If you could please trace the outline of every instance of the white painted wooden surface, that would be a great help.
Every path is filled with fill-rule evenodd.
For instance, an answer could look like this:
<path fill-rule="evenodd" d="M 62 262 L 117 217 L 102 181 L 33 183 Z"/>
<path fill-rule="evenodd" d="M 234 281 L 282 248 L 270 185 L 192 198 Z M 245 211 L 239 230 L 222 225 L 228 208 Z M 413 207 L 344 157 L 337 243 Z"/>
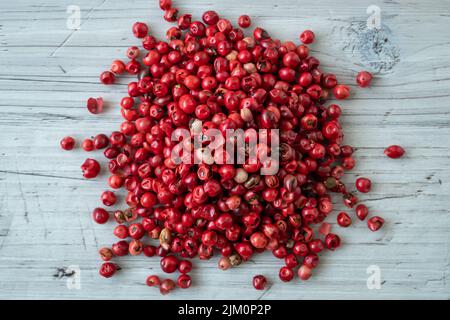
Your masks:
<path fill-rule="evenodd" d="M 315 276 L 308 282 L 281 283 L 277 278 L 280 262 L 267 255 L 262 255 L 234 270 L 223 272 L 217 269 L 215 260 L 196 263 L 193 289 L 185 291 L 179 290 L 163 299 L 237 298 L 288 299 L 332 298 L 369 299 L 394 298 L 408 299 L 431 298 L 448 299 L 450 291 L 449 269 L 450 113 L 450 11 L 450 2 L 445 0 L 429 2 L 404 0 L 396 1 L 335 0 L 311 1 L 277 0 L 175 1 L 183 10 L 190 9 L 198 19 L 204 8 L 213 9 L 234 20 L 242 13 L 251 14 L 253 21 L 283 40 L 296 39 L 302 29 L 313 28 L 319 40 L 312 47 L 326 70 L 337 73 L 339 78 L 352 85 L 356 72 L 368 66 L 352 38 L 348 39 L 350 22 L 367 20 L 366 8 L 373 3 L 381 8 L 383 29 L 389 28 L 388 44 L 400 50 L 399 62 L 392 68 L 377 74 L 372 87 L 366 90 L 354 89 L 354 99 L 342 104 L 345 113 L 343 119 L 347 142 L 357 147 L 358 166 L 346 179 L 353 182 L 358 175 L 371 176 L 374 185 L 372 193 L 361 196 L 372 212 L 381 214 L 388 223 L 379 233 L 369 233 L 364 223 L 357 222 L 347 230 L 335 228 L 342 236 L 345 245 L 333 254 L 325 254 Z M 84 298 L 136 298 L 161 299 L 157 290 L 144 286 L 143 281 L 148 274 L 160 272 L 158 259 L 134 258 L 119 259 L 124 272 L 109 280 L 101 279 L 96 272 L 99 264 L 97 248 L 112 243 L 111 225 L 99 226 L 91 221 L 91 210 L 99 204 L 99 194 L 106 186 L 104 176 L 94 181 L 83 181 L 79 167 L 86 156 L 81 151 L 61 152 L 58 145 L 61 136 L 71 134 L 80 140 L 100 131 L 112 131 L 121 122 L 116 107 L 125 90 L 124 83 L 107 88 L 98 84 L 98 75 L 116 57 L 121 57 L 128 46 L 136 44 L 131 34 L 131 24 L 137 20 L 147 21 L 155 35 L 162 37 L 168 24 L 162 21 L 161 12 L 154 0 L 18 0 L 0 2 L 0 298 Z M 108 103 L 108 110 L 102 115 L 92 116 L 85 111 L 84 101 L 91 96 L 103 96 Z M 79 5 L 82 11 L 81 30 L 75 31 L 66 28 L 68 5 Z M 408 153 L 404 159 L 394 161 L 383 157 L 382 148 L 393 143 L 404 145 Z M 368 290 L 366 269 L 371 265 L 380 266 L 382 283 L 381 290 Z M 267 275 L 272 283 L 271 288 L 262 293 L 251 288 L 251 277 L 258 272 Z M 74 278 L 66 268 L 72 265 L 80 267 L 81 289 L 68 289 L 66 282 Z"/>

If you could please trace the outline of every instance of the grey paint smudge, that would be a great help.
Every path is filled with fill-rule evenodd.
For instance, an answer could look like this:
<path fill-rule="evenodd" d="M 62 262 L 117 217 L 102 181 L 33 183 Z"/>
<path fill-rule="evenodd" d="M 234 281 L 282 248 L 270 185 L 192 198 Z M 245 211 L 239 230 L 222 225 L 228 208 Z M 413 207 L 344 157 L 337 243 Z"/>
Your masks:
<path fill-rule="evenodd" d="M 68 270 L 68 268 L 66 267 L 57 267 L 55 272 L 53 275 L 54 278 L 61 279 L 65 277 L 70 277 L 74 276 L 76 272 L 73 270 Z"/>
<path fill-rule="evenodd" d="M 347 26 L 343 26 L 340 30 L 342 42 L 342 50 L 348 54 L 354 59 L 356 58 L 362 64 L 372 69 L 371 71 L 378 73 L 386 73 L 391 71 L 400 60 L 400 52 L 398 47 L 393 43 L 392 38 L 393 36 L 391 30 L 384 24 L 382 24 L 380 29 L 368 29 L 366 21 L 353 21 Z"/>

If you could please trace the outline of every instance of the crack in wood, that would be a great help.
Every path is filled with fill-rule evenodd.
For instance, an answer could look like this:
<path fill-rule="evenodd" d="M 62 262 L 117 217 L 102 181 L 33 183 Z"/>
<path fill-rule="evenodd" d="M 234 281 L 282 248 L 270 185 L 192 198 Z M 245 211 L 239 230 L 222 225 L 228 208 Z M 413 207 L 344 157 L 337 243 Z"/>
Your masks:
<path fill-rule="evenodd" d="M 6 170 L 0 170 L 0 173 L 6 173 L 20 175 L 26 175 L 31 176 L 44 177 L 55 178 L 64 179 L 77 180 L 86 181 L 86 179 L 80 178 L 71 177 L 55 175 L 44 174 L 32 173 L 22 172 Z"/>

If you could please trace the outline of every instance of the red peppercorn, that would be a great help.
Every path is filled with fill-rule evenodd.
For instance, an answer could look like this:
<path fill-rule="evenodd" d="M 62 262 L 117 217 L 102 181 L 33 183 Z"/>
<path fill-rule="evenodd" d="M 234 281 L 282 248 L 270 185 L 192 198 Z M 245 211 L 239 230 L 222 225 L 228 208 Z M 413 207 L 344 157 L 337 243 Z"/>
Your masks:
<path fill-rule="evenodd" d="M 293 270 L 285 266 L 281 268 L 279 272 L 279 278 L 284 282 L 288 282 L 292 280 L 294 275 L 294 274 Z"/>
<path fill-rule="evenodd" d="M 107 147 L 109 143 L 109 139 L 106 135 L 102 134 L 99 134 L 95 136 L 93 142 L 94 144 L 94 148 L 98 150 L 98 149 L 102 149 Z"/>
<path fill-rule="evenodd" d="M 254 29 L 253 33 L 253 37 L 254 37 L 256 41 L 260 41 L 269 38 L 267 31 L 259 27 L 258 27 Z"/>
<path fill-rule="evenodd" d="M 114 263 L 108 262 L 106 262 L 102 264 L 99 270 L 99 274 L 104 277 L 107 278 L 108 278 L 112 277 L 115 273 L 117 269 L 117 267 Z"/>
<path fill-rule="evenodd" d="M 319 233 L 320 233 L 325 236 L 329 234 L 331 229 L 331 225 L 329 223 L 323 222 L 325 223 L 322 223 L 319 229 Z"/>
<path fill-rule="evenodd" d="M 241 15 L 238 19 L 238 25 L 242 28 L 246 28 L 250 27 L 251 23 L 251 18 L 247 15 Z"/>
<path fill-rule="evenodd" d="M 123 177 L 117 174 L 114 174 L 109 177 L 108 182 L 109 186 L 114 189 L 119 189 L 123 184 Z"/>
<path fill-rule="evenodd" d="M 347 207 L 352 208 L 353 208 L 356 203 L 357 205 L 358 199 L 355 195 L 354 195 L 351 193 L 346 193 L 345 195 L 344 193 L 343 200 L 344 200 L 343 202 Z"/>
<path fill-rule="evenodd" d="M 183 274 L 178 277 L 177 282 L 178 286 L 183 289 L 189 288 L 191 285 L 191 278 L 190 276 L 186 274 Z"/>
<path fill-rule="evenodd" d="M 378 216 L 374 216 L 368 220 L 367 224 L 370 230 L 374 232 L 380 229 L 384 224 L 384 219 Z"/>
<path fill-rule="evenodd" d="M 94 143 L 92 139 L 85 139 L 82 143 L 82 147 L 84 151 L 90 152 L 90 151 L 94 150 Z"/>
<path fill-rule="evenodd" d="M 265 248 L 268 242 L 267 238 L 266 238 L 262 232 L 257 232 L 253 234 L 252 234 L 250 238 L 251 244 L 256 248 L 262 249 Z"/>
<path fill-rule="evenodd" d="M 219 16 L 217 13 L 217 12 L 210 10 L 212 11 L 207 11 L 202 15 L 202 19 L 206 25 L 216 25 L 219 20 Z"/>
<path fill-rule="evenodd" d="M 138 38 L 143 38 L 146 36 L 147 36 L 149 30 L 147 25 L 145 23 L 141 22 L 138 22 L 134 23 L 132 30 L 135 37 Z"/>
<path fill-rule="evenodd" d="M 129 226 L 128 229 L 129 236 L 134 239 L 140 239 L 144 236 L 145 232 L 145 230 L 142 225 L 143 224 L 138 223 L 134 223 Z"/>
<path fill-rule="evenodd" d="M 295 255 L 294 254 L 290 254 L 285 257 L 285 263 L 287 267 L 292 269 L 296 267 L 298 265 L 298 261 Z"/>
<path fill-rule="evenodd" d="M 151 245 L 147 245 L 149 246 L 144 246 L 143 251 L 144 255 L 148 257 L 152 257 L 155 256 L 156 252 L 156 247 Z"/>
<path fill-rule="evenodd" d="M 142 253 L 143 249 L 144 246 L 142 242 L 138 240 L 132 240 L 129 245 L 129 253 L 134 256 L 138 255 Z"/>
<path fill-rule="evenodd" d="M 99 224 L 103 224 L 107 222 L 109 219 L 109 214 L 105 209 L 101 208 L 95 208 L 93 212 L 93 218 L 95 222 Z"/>
<path fill-rule="evenodd" d="M 169 279 L 166 279 L 162 281 L 160 285 L 160 293 L 163 295 L 165 295 L 169 293 L 173 290 L 175 289 L 175 283 L 173 280 Z"/>
<path fill-rule="evenodd" d="M 308 30 L 304 30 L 300 35 L 300 41 L 305 44 L 311 44 L 314 40 L 315 36 L 313 32 L 314 31 Z"/>
<path fill-rule="evenodd" d="M 358 191 L 363 193 L 367 193 L 370 191 L 371 187 L 371 182 L 369 179 L 365 178 L 358 178 L 355 184 Z"/>
<path fill-rule="evenodd" d="M 108 71 L 103 71 L 100 76 L 100 80 L 103 84 L 108 85 L 113 84 L 115 81 L 115 76 L 112 72 Z"/>
<path fill-rule="evenodd" d="M 343 99 L 347 99 L 350 95 L 350 89 L 345 85 L 336 85 L 333 90 L 333 93 L 336 98 L 337 99 L 341 100 Z"/>
<path fill-rule="evenodd" d="M 111 206 L 115 204 L 116 202 L 116 198 L 115 194 L 111 191 L 106 191 L 101 194 L 101 199 L 102 203 L 106 206 Z"/>
<path fill-rule="evenodd" d="M 166 10 L 172 7 L 172 0 L 159 0 L 159 5 L 162 10 Z"/>
<path fill-rule="evenodd" d="M 66 136 L 60 141 L 60 145 L 63 150 L 67 150 L 68 151 L 73 149 L 75 145 L 75 141 L 74 138 L 70 137 L 71 136 Z"/>
<path fill-rule="evenodd" d="M 237 252 L 242 258 L 245 261 L 249 259 L 253 253 L 253 250 L 251 245 L 247 243 L 241 242 L 236 245 L 235 248 Z"/>
<path fill-rule="evenodd" d="M 347 170 L 350 170 L 354 168 L 356 162 L 355 162 L 354 158 L 353 158 L 349 156 L 342 159 L 342 167 Z"/>
<path fill-rule="evenodd" d="M 167 273 L 172 273 L 176 271 L 178 266 L 179 261 L 178 260 L 175 256 L 171 255 L 170 255 L 163 257 L 160 264 L 163 271 Z"/>
<path fill-rule="evenodd" d="M 253 287 L 257 290 L 264 290 L 267 284 L 267 279 L 262 275 L 257 275 L 253 277 Z"/>
<path fill-rule="evenodd" d="M 347 227 L 351 225 L 351 219 L 349 215 L 345 212 L 340 212 L 337 217 L 337 220 L 338 224 L 342 227 Z"/>
<path fill-rule="evenodd" d="M 324 249 L 324 245 L 322 241 L 319 239 L 313 239 L 315 240 L 311 240 L 308 244 L 309 250 L 314 253 L 318 253 L 322 251 Z"/>
<path fill-rule="evenodd" d="M 306 243 L 300 242 L 296 242 L 294 245 L 293 249 L 293 253 L 302 257 L 306 256 L 309 252 L 309 249 Z"/>
<path fill-rule="evenodd" d="M 218 266 L 221 270 L 226 270 L 230 268 L 231 268 L 232 265 L 230 259 L 227 257 L 224 256 L 219 259 Z"/>
<path fill-rule="evenodd" d="M 341 242 L 339 236 L 338 236 L 335 234 L 329 233 L 325 238 L 325 245 L 327 248 L 328 249 L 333 251 L 334 250 L 338 247 L 339 247 Z"/>
<path fill-rule="evenodd" d="M 140 49 L 139 48 L 135 46 L 132 46 L 128 48 L 126 52 L 126 55 L 128 58 L 133 60 L 139 57 L 140 53 Z"/>
<path fill-rule="evenodd" d="M 94 114 L 98 114 L 102 112 L 103 110 L 103 99 L 101 98 L 89 98 L 87 102 L 87 108 L 90 113 Z"/>
<path fill-rule="evenodd" d="M 190 24 L 189 29 L 190 34 L 191 34 L 196 37 L 200 37 L 204 36 L 205 32 L 205 25 L 202 23 L 198 21 L 195 21 Z"/>
<path fill-rule="evenodd" d="M 88 179 L 94 178 L 99 174 L 100 170 L 100 166 L 98 162 L 96 160 L 92 159 L 86 159 L 84 163 L 81 166 L 81 168 L 83 172 L 83 176 Z"/>
<path fill-rule="evenodd" d="M 122 74 L 125 70 L 125 65 L 123 61 L 119 60 L 114 60 L 112 64 L 111 63 L 110 71 L 117 75 L 118 74 Z"/>
<path fill-rule="evenodd" d="M 309 254 L 304 257 L 303 264 L 304 265 L 312 269 L 313 269 L 318 265 L 319 259 L 317 255 L 312 253 L 313 254 Z"/>
<path fill-rule="evenodd" d="M 404 155 L 405 151 L 401 146 L 396 145 L 392 145 L 390 146 L 384 150 L 384 154 L 389 157 L 395 159 L 402 157 Z"/>
<path fill-rule="evenodd" d="M 363 88 L 368 86 L 371 84 L 372 78 L 372 74 L 366 71 L 362 71 L 358 73 L 356 77 L 356 82 L 358 86 Z"/>
<path fill-rule="evenodd" d="M 178 269 L 180 273 L 185 274 L 189 273 L 192 269 L 192 263 L 188 260 L 183 260 L 179 262 Z"/>
<path fill-rule="evenodd" d="M 215 231 L 207 230 L 209 231 L 205 231 L 202 235 L 202 243 L 207 246 L 214 246 L 217 242 L 217 234 Z"/>
<path fill-rule="evenodd" d="M 127 241 L 122 240 L 112 245 L 112 250 L 116 256 L 124 256 L 128 254 L 129 245 Z"/>
<path fill-rule="evenodd" d="M 113 232 L 115 236 L 121 239 L 126 239 L 129 235 L 128 228 L 124 225 L 119 225 L 117 226 L 116 226 Z"/>
<path fill-rule="evenodd" d="M 151 208 L 157 204 L 158 200 L 157 201 L 157 197 L 154 193 L 150 192 L 146 192 L 141 196 L 140 201 L 141 205 L 146 208 Z"/>
<path fill-rule="evenodd" d="M 114 254 L 110 248 L 108 248 L 104 247 L 100 249 L 99 252 L 100 255 L 102 260 L 105 261 L 110 261 L 114 255 Z"/>
<path fill-rule="evenodd" d="M 188 29 L 191 23 L 191 21 L 192 15 L 188 14 L 184 14 L 178 17 L 178 28 L 182 30 L 184 30 Z M 174 63 L 178 62 L 176 60 L 172 62 Z M 173 51 L 171 52 L 175 52 L 177 51 Z"/>
<path fill-rule="evenodd" d="M 273 255 L 278 258 L 280 259 L 284 259 L 287 255 L 288 254 L 287 251 L 286 247 L 282 245 L 281 245 L 274 249 L 273 251 Z"/>
<path fill-rule="evenodd" d="M 355 208 L 355 212 L 358 218 L 362 221 L 366 218 L 369 212 L 367 206 L 363 205 L 365 204 L 360 204 Z"/>
<path fill-rule="evenodd" d="M 147 286 L 153 287 L 154 286 L 159 286 L 161 282 L 158 276 L 155 275 L 151 275 L 147 277 L 146 282 Z"/>
<path fill-rule="evenodd" d="M 177 20 L 178 14 L 178 9 L 174 8 L 170 8 L 166 10 L 164 15 L 164 19 L 169 22 L 175 22 Z"/>
<path fill-rule="evenodd" d="M 302 265 L 298 270 L 298 275 L 301 280 L 307 280 L 311 277 L 312 273 L 312 269 L 305 265 Z"/>

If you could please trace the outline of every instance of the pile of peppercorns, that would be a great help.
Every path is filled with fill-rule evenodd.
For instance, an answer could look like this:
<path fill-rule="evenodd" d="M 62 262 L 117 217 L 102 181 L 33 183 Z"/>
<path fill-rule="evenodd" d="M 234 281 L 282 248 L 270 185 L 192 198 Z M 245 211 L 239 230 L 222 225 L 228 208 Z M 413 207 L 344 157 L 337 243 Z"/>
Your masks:
<path fill-rule="evenodd" d="M 163 295 L 176 288 L 189 288 L 191 282 L 192 258 L 211 259 L 216 252 L 220 255 L 218 266 L 224 270 L 248 260 L 254 255 L 268 250 L 284 262 L 278 277 L 283 281 L 292 281 L 296 272 L 301 280 L 308 280 L 319 262 L 319 253 L 325 250 L 335 250 L 341 243 L 339 236 L 331 232 L 331 225 L 323 220 L 334 211 L 330 192 L 342 194 L 344 204 L 364 221 L 370 212 L 341 181 L 345 171 L 354 168 L 353 147 L 343 144 L 343 133 L 339 121 L 341 106 L 327 103 L 331 92 L 337 100 L 347 99 L 351 92 L 346 85 L 338 83 L 335 75 L 323 72 L 319 67 L 319 60 L 310 55 L 308 45 L 314 42 L 314 33 L 308 29 L 300 34 L 300 45 L 271 38 L 264 29 L 256 27 L 251 36 L 245 36 L 243 29 L 251 26 L 251 19 L 248 15 L 239 16 L 237 28 L 213 11 L 204 12 L 202 21 L 193 21 L 190 14 L 180 14 L 170 0 L 159 0 L 160 8 L 165 12 L 164 19 L 178 25 L 167 30 L 167 41 L 159 41 L 150 34 L 146 23 L 136 22 L 132 30 L 137 39 L 141 39 L 143 50 L 133 45 L 126 51 L 129 61 L 114 60 L 109 71 L 102 72 L 100 79 L 103 84 L 110 85 L 123 73 L 135 75 L 138 80 L 128 83 L 128 95 L 121 100 L 121 114 L 124 120 L 119 130 L 108 136 L 102 133 L 80 144 L 86 152 L 103 149 L 111 174 L 107 182 L 112 189 L 125 188 L 127 209 L 115 211 L 112 215 L 117 224 L 113 233 L 120 241 L 99 251 L 104 262 L 99 273 L 107 278 L 114 275 L 119 266 L 109 260 L 129 254 L 161 257 L 161 269 L 166 273 L 180 272 L 177 282 L 151 275 L 146 279 L 147 286 L 158 286 Z M 230 164 L 219 160 L 229 157 L 226 150 L 216 149 L 212 155 L 213 163 L 176 163 L 171 155 L 178 142 L 171 138 L 179 128 L 190 130 L 198 124 L 201 132 L 211 128 L 217 129 L 225 136 L 227 130 L 243 129 L 245 140 L 257 129 L 279 129 L 279 159 L 269 161 L 278 161 L 279 170 L 274 175 L 261 175 L 260 170 L 270 165 L 263 161 Z M 85 179 L 95 178 L 102 168 L 95 159 L 87 159 L 81 166 Z M 96 115 L 103 110 L 103 98 L 90 98 L 87 102 L 87 110 Z M 100 224 L 108 223 L 111 213 L 103 208 L 95 208 L 93 219 Z M 117 198 L 112 190 L 101 193 L 101 202 L 107 207 L 116 204 Z M 373 78 L 369 72 L 363 71 L 356 76 L 358 86 L 367 87 Z M 381 217 L 374 216 L 366 221 L 370 230 L 377 231 L 385 223 Z M 365 194 L 372 188 L 368 178 L 357 178 L 356 189 Z M 400 146 L 391 146 L 384 151 L 387 156 L 397 159 L 405 153 Z M 347 212 L 337 214 L 337 224 L 347 228 L 353 221 Z M 261 274 L 253 277 L 253 287 L 263 290 L 268 282 Z M 65 150 L 74 149 L 75 139 L 65 136 L 60 145 Z M 260 143 L 255 146 L 257 154 L 271 154 L 269 144 Z M 202 140 L 203 147 L 212 141 Z"/>

